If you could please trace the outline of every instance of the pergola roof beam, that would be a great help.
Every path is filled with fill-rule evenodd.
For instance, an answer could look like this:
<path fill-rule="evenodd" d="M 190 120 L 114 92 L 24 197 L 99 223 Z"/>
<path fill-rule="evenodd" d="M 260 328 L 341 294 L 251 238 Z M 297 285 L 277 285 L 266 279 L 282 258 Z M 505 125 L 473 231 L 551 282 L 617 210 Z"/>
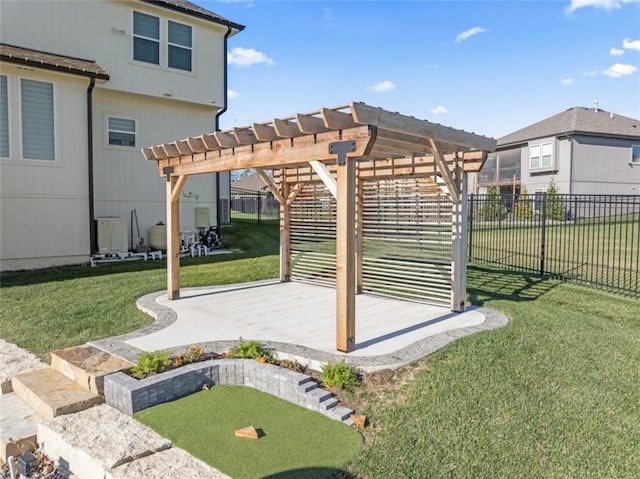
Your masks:
<path fill-rule="evenodd" d="M 275 130 L 275 128 L 269 125 L 263 124 L 253 123 L 252 128 L 256 138 L 260 141 L 272 141 L 278 139 L 279 137 Z"/>
<path fill-rule="evenodd" d="M 186 142 L 192 153 L 201 153 L 207 151 L 207 147 L 201 137 L 191 137 L 187 138 Z"/>
<path fill-rule="evenodd" d="M 299 128 L 297 124 L 291 121 L 287 120 L 278 119 L 274 119 L 273 122 L 274 127 L 277 134 L 280 138 L 295 138 L 303 135 L 303 132 Z"/>
<path fill-rule="evenodd" d="M 238 144 L 245 145 L 255 144 L 258 140 L 255 135 L 253 131 L 249 128 L 239 128 L 235 127 L 233 130 L 233 134 Z"/>
<path fill-rule="evenodd" d="M 335 109 L 322 108 L 320 111 L 321 116 L 323 120 L 324 124 L 327 128 L 340 130 L 341 129 L 346 129 L 355 127 L 357 125 L 354 120 L 352 115 L 349 113 L 345 113 L 338 111 Z"/>
<path fill-rule="evenodd" d="M 423 138 L 431 138 L 435 140 L 456 145 L 463 147 L 493 151 L 496 143 L 493 139 L 484 137 L 471 133 L 422 120 L 377 108 L 355 102 L 350 105 L 356 123 L 374 125 L 381 130 L 387 130 L 404 133 Z"/>
<path fill-rule="evenodd" d="M 329 130 L 324 124 L 322 118 L 301 114 L 296 114 L 295 118 L 301 132 L 308 134 L 314 134 L 329 131 Z"/>

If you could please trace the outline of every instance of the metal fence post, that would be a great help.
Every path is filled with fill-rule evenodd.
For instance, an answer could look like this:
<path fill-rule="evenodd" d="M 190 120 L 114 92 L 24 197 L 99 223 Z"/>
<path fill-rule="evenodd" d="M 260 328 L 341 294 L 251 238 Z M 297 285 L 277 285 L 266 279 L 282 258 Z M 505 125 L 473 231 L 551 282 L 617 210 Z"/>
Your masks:
<path fill-rule="evenodd" d="M 261 193 L 259 190 L 257 193 L 257 224 L 261 224 L 262 200 L 261 197 Z"/>
<path fill-rule="evenodd" d="M 547 194 L 545 191 L 542 195 L 541 220 L 541 233 L 540 256 L 540 275 L 541 279 L 544 279 L 545 271 L 545 258 L 546 236 L 546 224 Z"/>
<path fill-rule="evenodd" d="M 468 260 L 472 259 L 473 247 L 473 230 L 474 208 L 474 195 L 472 192 L 469 196 L 469 200 L 468 223 Z"/>

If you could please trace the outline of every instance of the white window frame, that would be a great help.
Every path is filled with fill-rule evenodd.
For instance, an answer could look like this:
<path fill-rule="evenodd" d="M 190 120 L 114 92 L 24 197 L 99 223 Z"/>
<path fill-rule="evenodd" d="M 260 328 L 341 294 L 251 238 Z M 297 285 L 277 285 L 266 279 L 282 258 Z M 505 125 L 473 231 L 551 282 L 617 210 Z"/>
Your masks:
<path fill-rule="evenodd" d="M 193 72 L 193 26 L 183 23 L 178 22 L 171 20 L 167 20 L 167 49 L 166 53 L 167 59 L 167 66 L 172 69 L 180 71 L 189 72 Z M 190 31 L 190 40 L 191 46 L 186 46 L 181 44 L 175 43 L 170 42 L 169 37 L 169 29 L 171 23 L 182 26 L 189 27 Z M 190 56 L 190 69 L 188 70 L 176 67 L 169 66 L 170 54 L 171 48 L 169 47 L 173 47 L 188 51 Z"/>
<path fill-rule="evenodd" d="M 640 165 L 640 144 L 632 144 L 631 147 L 631 155 L 630 164 L 633 165 Z"/>
<path fill-rule="evenodd" d="M 145 12 L 134 10 L 131 16 L 132 27 L 131 28 L 132 35 L 131 50 L 131 57 L 134 62 L 139 62 L 146 65 L 151 65 L 162 66 L 162 19 L 158 16 L 149 14 Z M 158 39 L 149 37 L 135 33 L 135 13 L 151 17 L 158 19 Z M 158 63 L 155 63 L 140 59 L 135 59 L 135 41 L 137 38 L 157 43 L 158 47 Z"/>
<path fill-rule="evenodd" d="M 552 170 L 554 166 L 554 142 L 546 142 L 529 145 L 529 169 L 533 171 L 541 171 Z M 548 162 L 543 162 L 545 158 L 548 158 Z"/>
<path fill-rule="evenodd" d="M 168 70 L 173 72 L 191 75 L 195 75 L 194 38 L 194 26 L 190 24 L 177 21 L 155 15 L 137 9 L 133 9 L 131 15 L 131 30 L 132 34 L 131 47 L 131 62 L 137 65 Z M 136 13 L 159 19 L 159 38 L 157 39 L 134 33 L 134 18 Z M 158 53 L 159 51 L 158 63 L 154 63 L 134 58 L 134 47 L 136 38 L 138 38 L 158 43 Z M 176 43 L 169 42 L 169 22 L 179 25 L 190 27 L 191 31 L 191 46 L 187 46 Z M 189 51 L 191 59 L 190 64 L 190 70 L 169 66 L 169 57 L 170 47 L 174 47 Z"/>
<path fill-rule="evenodd" d="M 130 151 L 138 149 L 138 119 L 128 115 L 126 115 L 107 113 L 104 117 L 104 144 L 105 148 L 126 150 Z M 111 118 L 121 120 L 134 121 L 134 145 L 132 146 L 115 144 L 110 144 L 110 132 L 114 132 L 130 134 L 132 133 L 130 131 L 126 131 L 111 129 L 109 123 Z"/>
<path fill-rule="evenodd" d="M 58 133 L 57 118 L 56 86 L 54 82 L 34 78 L 24 77 L 20 77 L 18 82 L 19 94 L 19 102 L 20 116 L 18 124 L 19 126 L 20 152 L 20 156 L 22 160 L 30 162 L 37 162 L 41 164 L 54 165 L 59 163 L 58 145 L 59 143 L 57 136 Z M 53 130 L 53 159 L 27 158 L 24 153 L 25 148 L 24 143 L 23 119 L 24 113 L 22 108 L 23 94 L 23 80 L 41 83 L 44 83 L 52 85 L 52 116 L 53 122 L 52 126 Z"/>

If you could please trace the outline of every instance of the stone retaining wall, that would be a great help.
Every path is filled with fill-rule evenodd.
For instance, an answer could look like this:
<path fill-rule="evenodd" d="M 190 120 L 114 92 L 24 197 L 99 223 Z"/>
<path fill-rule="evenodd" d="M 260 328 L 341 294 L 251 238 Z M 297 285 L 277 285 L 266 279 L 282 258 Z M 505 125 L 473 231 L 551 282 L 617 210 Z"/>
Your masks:
<path fill-rule="evenodd" d="M 152 406 L 177 399 L 201 390 L 204 386 L 211 387 L 215 385 L 240 385 L 253 388 L 323 414 L 330 418 L 350 424 L 350 417 L 353 411 L 345 407 L 341 407 L 331 393 L 321 389 L 315 381 L 307 375 L 269 364 L 262 364 L 250 359 L 221 359 L 195 363 L 140 380 L 133 378 L 122 372 L 111 374 L 105 377 L 104 386 L 105 399 L 108 404 L 129 415 Z"/>

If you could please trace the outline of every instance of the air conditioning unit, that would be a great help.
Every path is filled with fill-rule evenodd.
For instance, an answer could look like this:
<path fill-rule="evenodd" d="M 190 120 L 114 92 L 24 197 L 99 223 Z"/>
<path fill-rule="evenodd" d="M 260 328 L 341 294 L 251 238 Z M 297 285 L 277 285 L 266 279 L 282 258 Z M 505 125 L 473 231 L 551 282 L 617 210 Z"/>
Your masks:
<path fill-rule="evenodd" d="M 128 245 L 127 220 L 123 218 L 111 217 L 105 217 L 101 218 L 97 218 L 97 232 L 98 250 L 99 254 L 128 253 Z"/>

